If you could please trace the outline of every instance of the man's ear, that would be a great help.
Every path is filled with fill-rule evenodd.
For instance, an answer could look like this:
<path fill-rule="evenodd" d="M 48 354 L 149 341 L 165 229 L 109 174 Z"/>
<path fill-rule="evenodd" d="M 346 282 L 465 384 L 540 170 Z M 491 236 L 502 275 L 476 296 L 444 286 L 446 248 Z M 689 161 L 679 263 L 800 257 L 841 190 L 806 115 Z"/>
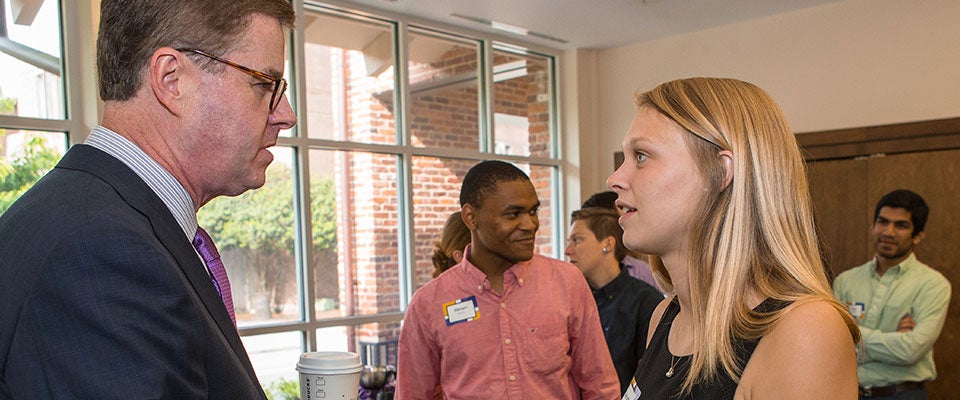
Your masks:
<path fill-rule="evenodd" d="M 920 243 L 925 237 L 925 231 L 921 231 L 916 234 L 912 239 L 914 245 L 916 245 Z"/>
<path fill-rule="evenodd" d="M 469 230 L 472 231 L 476 230 L 477 225 L 476 220 L 476 210 L 474 206 L 470 204 L 467 204 L 461 207 L 461 217 L 464 223 Z"/>
<path fill-rule="evenodd" d="M 174 115 L 180 118 L 184 109 L 183 100 L 183 80 L 185 69 L 186 56 L 182 53 L 168 47 L 163 47 L 155 51 L 151 56 L 148 71 L 150 86 L 157 101 Z"/>
<path fill-rule="evenodd" d="M 724 170 L 724 179 L 721 191 L 722 190 L 726 190 L 729 186 L 734 178 L 735 170 L 735 163 L 734 156 L 732 152 L 728 150 L 721 150 L 718 154 L 720 159 L 721 165 Z"/>

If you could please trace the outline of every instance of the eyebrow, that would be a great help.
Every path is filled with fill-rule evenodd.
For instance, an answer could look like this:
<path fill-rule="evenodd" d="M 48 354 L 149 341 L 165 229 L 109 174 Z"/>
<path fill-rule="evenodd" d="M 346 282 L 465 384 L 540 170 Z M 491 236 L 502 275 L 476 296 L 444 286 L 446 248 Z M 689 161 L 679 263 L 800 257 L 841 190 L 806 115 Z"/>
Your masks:
<path fill-rule="evenodd" d="M 528 207 L 526 207 L 522 205 L 512 204 L 508 204 L 504 209 L 504 211 L 521 210 L 527 209 Z M 528 208 L 530 209 L 535 209 L 540 207 L 541 203 L 539 199 L 533 206 Z"/>
<path fill-rule="evenodd" d="M 278 70 L 272 67 L 266 67 L 262 69 L 258 69 L 259 72 L 265 73 L 269 75 L 275 79 L 283 79 L 283 75 L 284 75 L 282 70 Z M 240 46 L 242 47 L 236 50 L 246 50 L 246 46 Z"/>
<path fill-rule="evenodd" d="M 904 224 L 908 224 L 912 223 L 912 219 L 894 219 L 888 218 L 881 216 L 877 216 L 876 220 L 880 222 L 891 223 L 898 224 L 896 223 Z"/>
<path fill-rule="evenodd" d="M 283 77 L 283 72 L 270 67 L 271 68 L 267 68 L 264 72 L 273 77 L 276 79 L 282 79 Z"/>
<path fill-rule="evenodd" d="M 644 136 L 642 137 L 636 137 L 634 136 L 629 139 L 628 144 L 630 147 L 634 147 L 638 144 L 641 143 L 649 143 L 647 144 L 653 143 L 650 139 Z"/>

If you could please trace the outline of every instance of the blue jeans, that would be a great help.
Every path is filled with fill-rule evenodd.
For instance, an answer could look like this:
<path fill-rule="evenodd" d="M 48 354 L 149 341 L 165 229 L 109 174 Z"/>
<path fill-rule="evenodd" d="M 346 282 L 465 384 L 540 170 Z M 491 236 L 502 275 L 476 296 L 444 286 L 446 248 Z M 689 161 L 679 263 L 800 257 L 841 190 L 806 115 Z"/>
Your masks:
<path fill-rule="evenodd" d="M 879 397 L 858 397 L 862 400 L 928 400 L 927 393 L 925 387 L 921 388 L 897 393 L 893 396 Z"/>

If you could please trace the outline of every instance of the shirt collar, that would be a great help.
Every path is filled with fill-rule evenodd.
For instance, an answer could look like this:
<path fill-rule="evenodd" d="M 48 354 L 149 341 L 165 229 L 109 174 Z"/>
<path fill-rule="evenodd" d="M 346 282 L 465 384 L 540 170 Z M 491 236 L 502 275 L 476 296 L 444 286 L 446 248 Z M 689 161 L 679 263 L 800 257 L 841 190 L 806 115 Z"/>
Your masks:
<path fill-rule="evenodd" d="M 898 276 L 911 270 L 918 262 L 914 252 L 912 250 L 908 257 L 906 258 L 897 265 L 887 270 L 884 275 L 892 273 L 896 274 Z M 871 272 L 873 276 L 879 279 L 880 277 L 876 271 L 877 261 L 877 257 L 875 254 L 871 267 Z"/>
<path fill-rule="evenodd" d="M 468 244 L 464 251 L 464 255 L 460 263 L 462 265 L 461 269 L 466 276 L 466 281 L 470 283 L 476 283 L 475 292 L 478 295 L 483 293 L 484 291 L 491 290 L 491 285 L 485 273 L 468 260 L 471 250 L 472 244 Z M 528 267 L 533 259 L 516 263 L 504 272 L 504 291 L 506 294 L 507 288 L 515 286 L 524 287 L 524 278 L 528 270 Z"/>
<path fill-rule="evenodd" d="M 594 295 L 611 296 L 616 296 L 624 290 L 627 286 L 631 277 L 627 268 L 621 262 L 620 267 L 620 273 L 612 280 L 602 287 L 597 289 L 591 288 Z"/>
<path fill-rule="evenodd" d="M 84 143 L 108 154 L 121 161 L 137 174 L 165 204 L 189 240 L 193 238 L 197 230 L 198 224 L 193 202 L 183 185 L 171 174 L 134 143 L 123 136 L 105 127 L 96 125 Z"/>

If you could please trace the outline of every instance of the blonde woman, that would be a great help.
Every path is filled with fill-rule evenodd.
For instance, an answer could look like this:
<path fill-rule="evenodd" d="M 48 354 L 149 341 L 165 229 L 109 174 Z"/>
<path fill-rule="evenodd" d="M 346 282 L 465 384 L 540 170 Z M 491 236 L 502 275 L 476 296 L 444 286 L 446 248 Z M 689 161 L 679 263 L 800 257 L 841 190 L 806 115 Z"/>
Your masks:
<path fill-rule="evenodd" d="M 654 271 L 672 294 L 657 307 L 651 319 L 646 352 L 623 399 L 857 399 L 856 346 L 860 334 L 849 313 L 833 296 L 820 259 L 803 161 L 797 144 L 779 108 L 763 90 L 749 83 L 731 79 L 695 78 L 668 82 L 636 97 L 637 113 L 623 141 L 625 161 L 607 182 L 618 195 L 617 205 L 623 212 L 624 243 L 629 249 L 651 254 Z"/>

